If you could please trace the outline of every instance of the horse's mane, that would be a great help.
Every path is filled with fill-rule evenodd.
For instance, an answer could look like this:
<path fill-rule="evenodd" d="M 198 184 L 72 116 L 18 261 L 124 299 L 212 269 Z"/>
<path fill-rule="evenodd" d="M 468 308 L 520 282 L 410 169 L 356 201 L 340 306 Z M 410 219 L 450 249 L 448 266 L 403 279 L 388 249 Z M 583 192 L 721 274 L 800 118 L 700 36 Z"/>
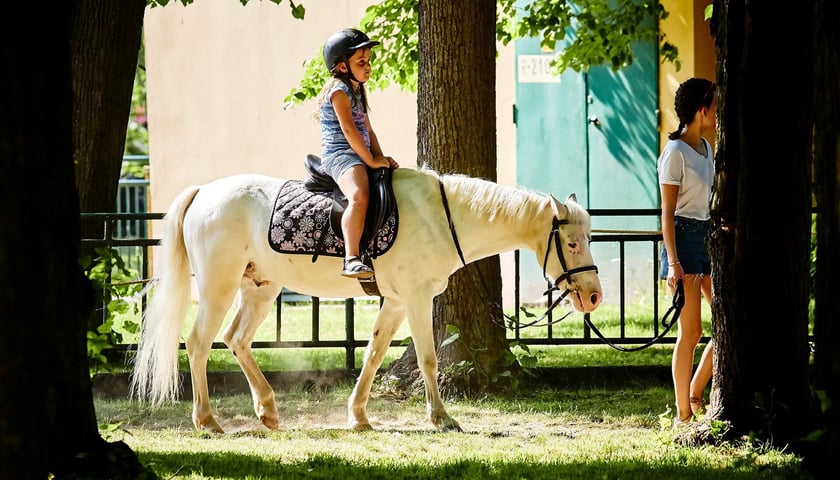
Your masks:
<path fill-rule="evenodd" d="M 442 176 L 445 185 L 464 198 L 471 211 L 492 219 L 496 217 L 511 218 L 532 217 L 537 215 L 545 205 L 546 195 L 526 188 L 501 185 L 487 180 L 456 174 L 448 174 Z"/>
<path fill-rule="evenodd" d="M 515 187 L 498 184 L 492 181 L 461 174 L 441 174 L 425 165 L 415 171 L 416 172 L 438 178 L 456 195 L 468 199 L 465 203 L 471 211 L 479 215 L 485 216 L 491 220 L 497 217 L 508 218 L 534 217 L 544 208 L 548 197 L 545 193 L 533 190 L 520 186 Z M 568 219 L 571 224 L 589 223 L 589 215 L 585 208 L 575 202 L 564 202 L 568 209 Z"/>

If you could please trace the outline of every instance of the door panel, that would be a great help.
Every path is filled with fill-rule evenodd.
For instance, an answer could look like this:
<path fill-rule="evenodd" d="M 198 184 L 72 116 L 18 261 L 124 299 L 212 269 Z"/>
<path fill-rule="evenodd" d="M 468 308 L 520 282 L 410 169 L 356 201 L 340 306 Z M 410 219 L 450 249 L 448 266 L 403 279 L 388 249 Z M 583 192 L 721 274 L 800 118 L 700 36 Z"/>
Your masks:
<path fill-rule="evenodd" d="M 538 38 L 516 40 L 517 71 L 515 120 L 517 127 L 517 181 L 522 186 L 553 194 L 561 201 L 574 192 L 580 203 L 591 209 L 658 208 L 659 194 L 656 170 L 658 143 L 657 70 L 656 49 L 653 43 L 635 45 L 635 63 L 615 73 L 608 67 L 594 67 L 587 73 L 568 70 L 558 78 L 546 75 L 547 65 L 555 52 L 541 52 Z M 592 254 L 599 266 L 607 300 L 616 299 L 620 273 L 617 269 L 618 244 L 595 243 Z M 649 285 L 651 266 L 650 246 L 633 246 L 626 251 L 625 286 L 632 295 L 636 284 Z M 522 253 L 520 265 L 520 286 L 523 303 L 539 299 L 545 285 L 540 268 L 542 259 L 537 260 L 532 253 Z M 593 229 L 658 230 L 658 218 L 598 217 L 593 219 Z"/>

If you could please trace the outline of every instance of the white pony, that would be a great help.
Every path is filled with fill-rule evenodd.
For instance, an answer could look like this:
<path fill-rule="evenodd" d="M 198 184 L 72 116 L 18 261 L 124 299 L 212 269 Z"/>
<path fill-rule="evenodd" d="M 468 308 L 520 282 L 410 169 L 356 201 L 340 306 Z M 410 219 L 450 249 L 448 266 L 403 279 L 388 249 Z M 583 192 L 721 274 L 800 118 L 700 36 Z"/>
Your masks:
<path fill-rule="evenodd" d="M 156 404 L 176 398 L 178 386 L 178 351 L 182 326 L 191 297 L 191 272 L 195 277 L 199 299 L 197 318 L 185 342 L 190 364 L 193 396 L 192 420 L 197 429 L 223 433 L 212 412 L 205 368 L 214 340 L 238 291 L 240 298 L 238 309 L 222 338 L 239 363 L 249 383 L 256 414 L 270 430 L 280 427 L 274 392 L 253 357 L 250 343 L 282 288 L 314 296 L 346 298 L 363 295 L 359 281 L 340 276 L 342 258 L 321 256 L 314 264 L 310 255 L 276 253 L 268 244 L 269 226 L 276 197 L 286 180 L 257 175 L 244 174 L 222 178 L 202 186 L 188 187 L 177 196 L 166 213 L 162 247 L 156 272 L 159 279 L 149 298 L 132 377 L 132 394 Z M 459 175 L 441 175 L 429 170 L 396 169 L 392 178 L 399 216 L 399 232 L 390 250 L 372 261 L 383 302 L 365 353 L 363 366 L 348 403 L 349 427 L 355 430 L 372 429 L 365 411 L 372 383 L 393 335 L 407 316 L 425 386 L 427 418 L 438 430 L 460 430 L 458 423 L 447 414 L 439 392 L 432 324 L 433 298 L 445 290 L 450 276 L 463 266 L 459 248 L 466 263 L 524 247 L 536 253 L 548 280 L 569 291 L 576 311 L 592 312 L 602 300 L 601 287 L 589 248 L 591 231 L 589 214 L 570 197 L 564 204 L 551 196 Z M 449 216 L 443 206 L 448 199 Z"/>

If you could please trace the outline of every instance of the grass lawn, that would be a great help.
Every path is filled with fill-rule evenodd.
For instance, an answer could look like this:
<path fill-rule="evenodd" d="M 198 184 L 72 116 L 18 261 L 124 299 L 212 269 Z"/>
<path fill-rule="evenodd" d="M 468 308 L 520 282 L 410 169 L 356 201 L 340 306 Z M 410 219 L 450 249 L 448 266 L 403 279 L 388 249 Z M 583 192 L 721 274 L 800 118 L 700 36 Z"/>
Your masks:
<path fill-rule="evenodd" d="M 280 431 L 267 431 L 254 416 L 250 397 L 244 392 L 210 397 L 219 421 L 227 433 L 219 436 L 194 431 L 190 418 L 191 403 L 188 399 L 153 410 L 145 404 L 121 399 L 98 398 L 95 405 L 105 439 L 125 441 L 163 479 L 274 479 L 295 478 L 350 479 L 611 479 L 807 479 L 812 477 L 802 470 L 799 457 L 787 452 L 744 442 L 686 447 L 674 441 L 678 433 L 670 428 L 670 417 L 665 414 L 672 397 L 670 384 L 643 379 L 624 379 L 599 385 L 569 387 L 561 389 L 538 385 L 526 387 L 513 397 L 448 400 L 448 411 L 462 425 L 463 433 L 437 433 L 425 421 L 422 397 L 395 398 L 380 388 L 375 388 L 367 411 L 376 431 L 359 433 L 346 430 L 346 402 L 352 386 L 349 382 L 313 389 L 294 388 L 276 393 L 281 420 Z"/>
<path fill-rule="evenodd" d="M 280 431 L 267 431 L 254 415 L 251 398 L 242 386 L 210 394 L 215 414 L 227 434 L 213 435 L 195 431 L 190 420 L 192 404 L 190 398 L 155 409 L 142 402 L 102 396 L 94 402 L 104 438 L 126 442 L 163 479 L 273 479 L 296 478 L 351 479 L 650 479 L 812 479 L 801 467 L 801 458 L 784 450 L 744 441 L 689 446 L 676 441 L 681 433 L 671 428 L 672 386 L 666 372 L 671 360 L 672 344 L 657 345 L 638 352 L 619 352 L 602 344 L 583 346 L 530 346 L 540 368 L 633 366 L 660 367 L 665 374 L 598 377 L 602 373 L 588 374 L 585 383 L 554 369 L 554 377 L 522 387 L 515 396 L 448 400 L 447 409 L 465 431 L 438 433 L 426 422 L 422 396 L 396 397 L 377 383 L 367 409 L 375 431 L 359 433 L 346 430 L 346 403 L 353 385 L 348 379 L 275 390 L 281 421 Z M 343 370 L 344 349 L 256 349 L 257 361 L 266 372 Z M 310 306 L 283 304 L 281 340 L 312 340 Z M 344 303 L 323 302 L 319 339 L 344 339 Z M 377 302 L 359 302 L 355 310 L 355 339 L 367 339 L 377 311 Z M 627 307 L 627 336 L 645 336 L 651 320 L 645 318 L 647 307 Z M 617 308 L 605 307 L 592 319 L 605 334 L 618 335 Z M 232 355 L 226 350 L 213 351 L 208 367 L 212 372 L 240 371 Z M 579 337 L 583 321 L 577 313 L 552 328 L 554 337 Z M 276 311 L 272 311 L 258 332 L 256 340 L 276 339 Z M 385 364 L 402 354 L 404 347 L 391 347 Z M 523 330 L 523 338 L 545 335 L 545 331 Z M 405 323 L 394 338 L 409 337 Z M 360 367 L 363 348 L 356 350 L 356 367 Z M 186 356 L 182 353 L 181 371 L 188 371 Z"/>

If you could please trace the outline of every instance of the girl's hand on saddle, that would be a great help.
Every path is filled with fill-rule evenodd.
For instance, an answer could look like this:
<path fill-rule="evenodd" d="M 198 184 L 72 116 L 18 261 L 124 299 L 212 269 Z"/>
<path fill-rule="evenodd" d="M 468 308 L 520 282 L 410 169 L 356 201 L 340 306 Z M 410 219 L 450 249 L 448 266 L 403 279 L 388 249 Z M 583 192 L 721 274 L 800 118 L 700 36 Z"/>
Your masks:
<path fill-rule="evenodd" d="M 388 156 L 377 156 L 373 158 L 376 165 L 374 168 L 378 168 L 383 167 L 390 168 L 394 169 L 399 167 L 399 165 L 392 157 Z"/>

